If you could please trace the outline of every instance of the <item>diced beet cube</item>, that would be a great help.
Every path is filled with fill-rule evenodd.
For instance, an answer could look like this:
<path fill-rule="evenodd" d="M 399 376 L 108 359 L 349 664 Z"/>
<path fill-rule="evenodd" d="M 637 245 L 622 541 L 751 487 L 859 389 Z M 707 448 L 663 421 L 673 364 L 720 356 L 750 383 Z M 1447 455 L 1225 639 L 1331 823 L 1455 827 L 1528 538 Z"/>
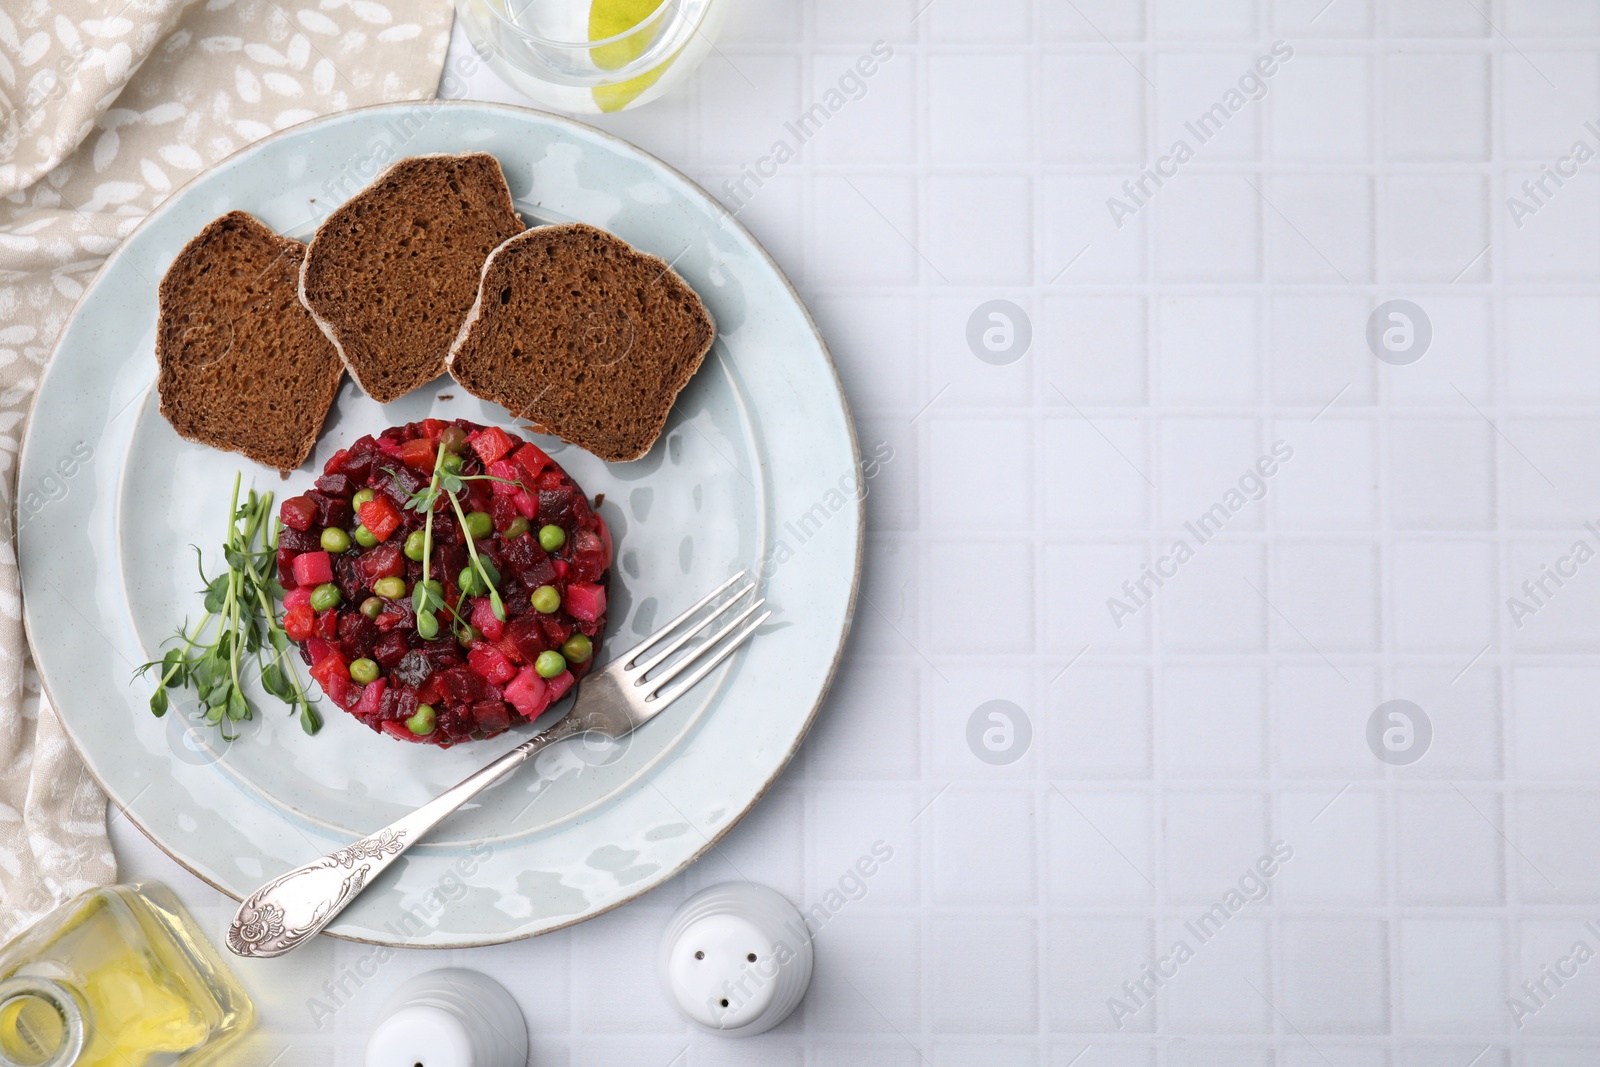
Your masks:
<path fill-rule="evenodd" d="M 516 667 L 502 654 L 490 644 L 481 643 L 469 652 L 468 657 L 469 668 L 493 684 L 502 685 L 511 680 L 517 673 Z"/>
<path fill-rule="evenodd" d="M 463 659 L 458 653 L 454 640 L 449 637 L 444 637 L 438 640 L 427 643 L 424 650 L 437 671 L 442 671 L 463 665 Z"/>
<path fill-rule="evenodd" d="M 569 565 L 566 560 L 555 559 L 551 561 L 556 577 L 560 579 L 565 579 L 569 571 Z"/>
<path fill-rule="evenodd" d="M 363 504 L 360 509 L 360 522 L 379 542 L 387 540 L 401 524 L 401 514 L 385 497 L 379 496 Z"/>
<path fill-rule="evenodd" d="M 605 572 L 606 568 L 604 561 L 604 545 L 598 534 L 591 530 L 579 528 L 574 534 L 571 543 L 573 574 L 577 580 L 587 582 L 598 582 Z"/>
<path fill-rule="evenodd" d="M 279 583 L 286 589 L 292 588 L 297 585 L 293 576 L 293 562 L 297 554 L 293 550 L 281 548 L 276 552 L 275 563 Z"/>
<path fill-rule="evenodd" d="M 550 648 L 557 649 L 571 636 L 572 627 L 563 621 L 564 617 L 559 615 L 540 615 L 537 619 Z"/>
<path fill-rule="evenodd" d="M 348 449 L 339 449 L 333 454 L 325 464 L 324 469 L 324 474 L 329 474 L 338 472 L 342 464 L 349 454 Z"/>
<path fill-rule="evenodd" d="M 289 549 L 296 553 L 316 551 L 321 548 L 319 532 L 296 530 L 290 527 L 285 527 L 280 531 L 278 543 L 279 549 Z"/>
<path fill-rule="evenodd" d="M 603 586 L 589 582 L 574 582 L 567 587 L 564 601 L 564 608 L 572 617 L 585 621 L 592 622 L 598 619 L 605 610 L 606 604 L 606 592 Z"/>
<path fill-rule="evenodd" d="M 348 527 L 353 512 L 347 498 L 333 496 L 313 489 L 304 495 L 316 506 L 316 524 L 325 527 L 331 526 Z"/>
<path fill-rule="evenodd" d="M 380 635 L 374 622 L 357 611 L 347 611 L 340 615 L 338 626 L 340 652 L 349 660 L 370 656 L 373 646 Z"/>
<path fill-rule="evenodd" d="M 293 562 L 293 571 L 296 585 L 314 586 L 332 581 L 334 576 L 331 558 L 328 552 L 319 550 L 298 555 Z"/>
<path fill-rule="evenodd" d="M 381 465 L 382 472 L 377 486 L 378 492 L 397 506 L 404 506 L 412 494 L 429 483 L 429 479 L 411 468 L 391 462 Z"/>
<path fill-rule="evenodd" d="M 365 587 L 358 559 L 354 554 L 347 552 L 334 555 L 333 560 L 335 575 L 334 581 L 346 603 L 355 603 Z"/>
<path fill-rule="evenodd" d="M 395 680 L 400 684 L 414 688 L 423 685 L 434 672 L 434 664 L 426 653 L 420 650 L 409 650 L 393 668 L 391 672 Z"/>
<path fill-rule="evenodd" d="M 477 598 L 474 602 L 470 618 L 471 624 L 479 629 L 489 641 L 498 641 L 504 633 L 505 624 L 494 614 L 492 601 L 486 596 Z"/>
<path fill-rule="evenodd" d="M 547 558 L 547 554 L 530 532 L 504 542 L 503 549 L 504 557 L 512 570 L 521 570 Z"/>
<path fill-rule="evenodd" d="M 311 665 L 319 662 L 335 651 L 332 643 L 314 635 L 306 641 L 306 650 L 309 656 Z"/>
<path fill-rule="evenodd" d="M 521 669 L 510 683 L 504 688 L 504 696 L 526 720 L 531 721 L 537 718 L 549 704 L 546 680 L 540 677 L 531 665 Z"/>
<path fill-rule="evenodd" d="M 410 650 L 405 635 L 391 630 L 374 642 L 370 656 L 385 668 L 391 668 L 398 664 Z M 383 630 L 382 621 L 391 616 L 384 614 L 375 621 L 379 629 Z"/>
<path fill-rule="evenodd" d="M 537 516 L 541 524 L 554 524 L 569 528 L 573 525 L 574 513 L 579 494 L 569 486 L 563 486 L 556 488 L 539 490 Z"/>
<path fill-rule="evenodd" d="M 531 664 L 541 652 L 546 651 L 551 647 L 537 618 L 532 616 L 522 616 L 513 619 L 506 625 L 505 638 L 514 645 L 524 662 Z"/>
<path fill-rule="evenodd" d="M 318 478 L 315 483 L 317 489 L 325 493 L 347 497 L 352 496 L 356 489 L 347 475 L 340 473 L 328 473 Z"/>
<path fill-rule="evenodd" d="M 280 516 L 284 525 L 289 528 L 302 531 L 309 530 L 316 520 L 317 510 L 315 503 L 305 496 L 296 496 L 284 500 L 280 508 Z"/>
<path fill-rule="evenodd" d="M 552 559 L 548 556 L 517 572 L 518 580 L 531 589 L 536 589 L 540 586 L 549 584 L 557 578 L 561 561 Z"/>
<path fill-rule="evenodd" d="M 399 577 L 404 575 L 406 561 L 400 544 L 383 544 L 368 550 L 359 557 L 358 562 L 360 572 L 366 583 L 365 588 L 371 588 L 372 584 L 385 577 Z"/>
<path fill-rule="evenodd" d="M 481 460 L 486 466 L 500 459 L 514 448 L 514 440 L 499 427 L 490 426 L 469 437 L 469 443 Z"/>
<path fill-rule="evenodd" d="M 525 473 L 526 487 L 532 489 L 540 475 L 554 465 L 554 461 L 536 445 L 529 443 L 519 448 L 512 458 Z"/>
<path fill-rule="evenodd" d="M 497 480 L 490 483 L 492 493 L 498 496 L 509 496 L 517 492 L 519 488 L 517 484 L 522 475 L 520 469 L 509 460 L 501 459 L 487 465 L 487 473 Z"/>
<path fill-rule="evenodd" d="M 512 497 L 514 505 L 521 516 L 532 521 L 538 517 L 538 498 L 528 491 L 519 490 Z"/>
<path fill-rule="evenodd" d="M 495 495 L 491 499 L 488 509 L 495 530 L 503 533 L 520 516 L 511 497 L 506 495 Z"/>
<path fill-rule="evenodd" d="M 387 684 L 386 679 L 380 677 L 363 688 L 359 702 L 354 710 L 358 717 L 365 719 L 378 718 L 381 714 L 382 701 Z"/>
<path fill-rule="evenodd" d="M 420 433 L 430 441 L 436 443 L 440 438 L 441 434 L 447 423 L 435 418 L 430 417 L 424 419 L 419 425 Z"/>
<path fill-rule="evenodd" d="M 484 679 L 469 669 L 463 668 L 453 668 L 442 672 L 441 681 L 448 698 L 454 703 L 469 704 L 485 698 L 487 694 L 487 690 Z"/>
<path fill-rule="evenodd" d="M 504 701 L 497 699 L 474 702 L 470 711 L 479 730 L 489 734 L 500 733 L 510 726 L 509 710 Z"/>
<path fill-rule="evenodd" d="M 303 606 L 309 606 L 313 589 L 307 586 L 297 586 L 290 590 L 286 591 L 283 601 L 285 612 Z"/>
<path fill-rule="evenodd" d="M 551 703 L 561 699 L 575 683 L 573 675 L 568 671 L 564 671 L 547 681 L 547 694 Z"/>
<path fill-rule="evenodd" d="M 331 642 L 337 638 L 337 631 L 339 614 L 337 608 L 331 608 L 318 614 L 316 620 L 316 630 L 319 636 Z"/>

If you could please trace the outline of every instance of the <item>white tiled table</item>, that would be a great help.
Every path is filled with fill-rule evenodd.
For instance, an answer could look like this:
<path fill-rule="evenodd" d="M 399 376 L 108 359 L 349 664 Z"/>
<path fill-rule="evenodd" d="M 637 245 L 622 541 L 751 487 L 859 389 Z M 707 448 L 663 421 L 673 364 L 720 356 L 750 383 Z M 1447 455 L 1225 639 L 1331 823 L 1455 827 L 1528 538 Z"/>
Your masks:
<path fill-rule="evenodd" d="M 720 49 L 676 97 L 600 124 L 660 155 L 736 206 L 731 185 L 878 40 L 894 53 L 786 165 L 750 192 L 739 214 L 791 274 L 828 335 L 868 446 L 887 441 L 895 454 L 871 489 L 865 595 L 844 674 L 801 758 L 754 814 L 691 873 L 613 915 L 529 943 L 447 954 L 396 953 L 325 941 L 291 959 L 240 967 L 265 1008 L 259 1062 L 356 1065 L 379 1003 L 405 975 L 451 962 L 498 975 L 526 1007 L 538 1065 L 819 1064 L 1135 1067 L 1580 1067 L 1600 1059 L 1600 961 L 1563 965 L 1578 940 L 1599 952 L 1600 762 L 1600 561 L 1530 599 L 1520 591 L 1600 522 L 1600 160 L 1513 211 L 1506 201 L 1581 140 L 1600 152 L 1600 7 L 1586 0 L 932 0 L 836 0 L 740 0 Z M 816 983 L 800 1014 L 768 1036 L 736 1043 L 690 1034 L 656 992 L 652 954 L 669 911 L 697 887 L 742 875 L 833 911 L 819 934 Z M 1412 700 L 1432 723 L 1427 754 L 1408 766 L 1381 762 L 1368 745 L 1368 718 L 1389 699 Z M 1369 313 L 1391 298 L 1415 302 L 1433 334 L 1420 362 L 1380 363 L 1365 340 Z M 966 340 L 974 309 L 1001 298 L 1024 309 L 1032 347 L 1006 366 L 980 361 Z M 114 830 L 127 875 L 167 878 L 217 932 L 230 909 L 119 821 Z M 980 761 L 966 738 L 975 708 L 1009 700 L 1032 724 L 1026 753 L 1005 766 Z M 1229 111 L 1228 89 L 1280 39 L 1292 49 L 1252 99 Z M 894 854 L 856 900 L 828 894 L 878 840 Z M 1183 138 L 1193 154 L 1138 198 L 1122 191 Z M 1149 965 L 1167 973 L 1148 1004 L 1123 992 Z M 1240 480 L 1280 440 L 1293 452 L 1265 478 Z M 481 71 L 465 78 L 466 96 L 516 99 Z M 1247 876 L 1278 841 L 1293 853 L 1259 884 Z M 1184 525 L 1220 503 L 1220 531 L 1203 542 Z M 1203 142 L 1184 126 L 1220 102 L 1215 134 Z M 1130 596 L 1147 562 L 1173 575 Z M 1239 881 L 1268 895 L 1228 910 Z M 1160 565 L 1181 537 L 1194 557 Z"/>

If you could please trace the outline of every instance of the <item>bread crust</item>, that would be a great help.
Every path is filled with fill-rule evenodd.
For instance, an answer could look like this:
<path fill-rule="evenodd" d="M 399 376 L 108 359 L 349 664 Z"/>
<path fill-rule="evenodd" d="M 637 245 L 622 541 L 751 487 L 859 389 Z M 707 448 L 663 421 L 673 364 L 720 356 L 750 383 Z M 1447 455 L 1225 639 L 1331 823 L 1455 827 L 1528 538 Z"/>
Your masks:
<path fill-rule="evenodd" d="M 284 472 L 300 467 L 313 449 L 342 380 L 343 365 L 296 297 L 296 280 L 305 245 L 279 235 L 244 211 L 232 211 L 212 221 L 182 248 L 160 282 L 156 347 L 160 411 L 180 437 L 241 455 Z M 250 266 L 242 271 L 234 260 L 243 255 Z"/>
<path fill-rule="evenodd" d="M 358 193 L 339 207 L 316 229 L 299 271 L 298 296 L 360 387 L 380 403 L 389 403 L 444 374 L 450 335 L 432 352 L 425 343 L 419 348 L 414 334 L 395 347 L 401 351 L 379 352 L 363 338 L 352 315 L 351 301 L 329 291 L 359 274 L 362 265 L 347 261 L 356 254 L 350 246 L 360 239 L 349 236 L 348 229 L 368 213 L 387 209 L 391 215 L 402 208 L 400 200 L 409 190 L 390 186 L 399 181 L 415 182 L 440 177 L 427 171 L 446 166 L 451 180 L 461 177 L 467 167 L 482 167 L 492 171 L 492 177 L 474 184 L 474 192 L 485 197 L 476 207 L 498 242 L 524 229 L 498 160 L 486 153 L 437 153 L 408 157 L 394 162 Z M 467 257 L 480 269 L 481 261 L 468 249 Z"/>
<path fill-rule="evenodd" d="M 716 337 L 715 321 L 697 293 L 662 258 L 639 251 L 611 233 L 581 222 L 532 228 L 499 244 L 484 262 L 475 299 L 445 360 L 448 371 L 467 392 L 505 407 L 514 417 L 587 450 L 609 462 L 627 462 L 646 456 L 661 434 L 677 396 L 700 366 Z M 509 262 L 519 254 L 573 239 L 604 249 L 621 261 L 606 277 L 587 277 L 588 287 L 617 302 L 633 331 L 675 328 L 684 334 L 675 351 L 634 348 L 633 334 L 623 355 L 596 364 L 569 317 L 588 294 L 562 294 L 562 306 L 551 311 L 569 316 L 566 321 L 540 324 L 567 337 L 564 347 L 547 343 L 526 362 L 539 364 L 549 382 L 558 371 L 579 383 L 550 397 L 548 384 L 534 393 L 523 373 L 498 372 L 487 363 L 506 354 L 481 352 L 501 304 L 488 299 L 520 269 Z M 584 401 L 603 401 L 624 394 L 640 397 L 633 424 L 626 432 L 599 432 L 585 422 Z M 623 272 L 647 276 L 630 312 Z M 516 335 L 533 348 L 539 337 L 530 331 Z M 649 290 L 659 285 L 666 296 L 658 301 Z M 653 315 L 639 315 L 645 305 L 652 308 Z M 650 374 L 665 367 L 665 377 Z M 563 397 L 576 403 L 560 404 Z"/>

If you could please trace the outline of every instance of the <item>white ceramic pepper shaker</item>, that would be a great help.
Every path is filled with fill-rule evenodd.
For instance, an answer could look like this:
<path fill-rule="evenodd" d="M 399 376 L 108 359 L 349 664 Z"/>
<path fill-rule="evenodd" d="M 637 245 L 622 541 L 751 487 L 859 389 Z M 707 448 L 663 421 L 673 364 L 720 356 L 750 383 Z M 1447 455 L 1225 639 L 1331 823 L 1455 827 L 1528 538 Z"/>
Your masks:
<path fill-rule="evenodd" d="M 659 975 L 668 998 L 697 1027 L 727 1036 L 748 1036 L 762 1033 L 786 1019 L 800 1003 L 811 981 L 814 960 L 811 934 L 796 906 L 774 890 L 748 882 L 729 882 L 708 888 L 686 901 L 667 924 L 658 955 Z"/>
<path fill-rule="evenodd" d="M 524 1067 L 528 1062 L 528 1036 L 524 1017 L 508 990 L 486 976 L 470 970 L 446 968 L 416 976 L 400 986 L 385 1005 L 383 1018 L 368 1040 L 365 1067 Z"/>

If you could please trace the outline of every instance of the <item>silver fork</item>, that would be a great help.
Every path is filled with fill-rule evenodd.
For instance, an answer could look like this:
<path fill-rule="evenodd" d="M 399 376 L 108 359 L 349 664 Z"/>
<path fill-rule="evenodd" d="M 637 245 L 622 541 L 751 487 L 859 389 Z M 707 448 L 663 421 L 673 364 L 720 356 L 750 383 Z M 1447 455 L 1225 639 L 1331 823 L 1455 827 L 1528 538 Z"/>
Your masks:
<path fill-rule="evenodd" d="M 428 803 L 368 837 L 278 876 L 242 901 L 226 937 L 230 950 L 243 957 L 274 957 L 288 953 L 324 929 L 365 887 L 434 827 L 486 787 L 552 744 L 592 732 L 617 740 L 645 723 L 691 688 L 747 641 L 772 614 L 771 609 L 750 620 L 766 601 L 760 597 L 737 613 L 710 637 L 670 664 L 667 660 L 740 603 L 757 585 L 750 581 L 700 621 L 669 641 L 670 635 L 748 574 L 742 570 L 623 656 L 584 678 L 573 706 L 556 723 L 473 774 Z M 687 671 L 687 676 L 670 690 L 663 688 Z"/>

